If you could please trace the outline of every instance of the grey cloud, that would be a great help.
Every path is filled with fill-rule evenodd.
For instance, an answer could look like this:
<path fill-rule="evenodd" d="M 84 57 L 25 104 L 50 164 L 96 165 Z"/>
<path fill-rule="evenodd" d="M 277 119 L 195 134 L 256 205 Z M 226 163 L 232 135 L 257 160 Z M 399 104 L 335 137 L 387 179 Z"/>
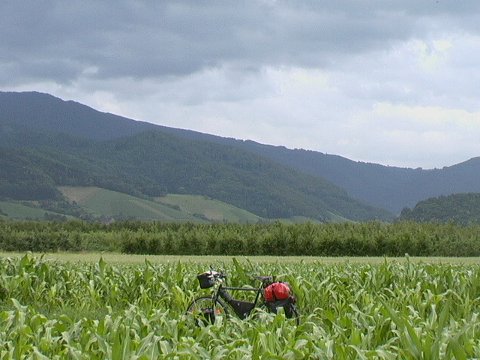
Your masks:
<path fill-rule="evenodd" d="M 3 64 L 15 62 L 14 72 L 23 73 L 27 79 L 45 78 L 63 83 L 85 76 L 85 69 L 94 68 L 98 71 L 91 76 L 103 78 L 143 78 L 188 75 L 207 68 L 221 67 L 226 64 L 258 69 L 264 66 L 292 66 L 329 67 L 354 53 L 362 53 L 391 46 L 395 42 L 407 39 L 421 32 L 432 31 L 431 18 L 439 17 L 441 22 L 460 28 L 466 26 L 478 27 L 477 23 L 461 22 L 457 19 L 478 11 L 480 3 L 476 1 L 449 2 L 445 1 L 327 1 L 307 2 L 291 1 L 263 2 L 238 1 L 226 2 L 186 1 L 178 2 L 116 1 L 53 1 L 5 1 L 0 4 L 0 50 Z M 63 70 L 59 76 L 48 70 L 57 66 Z"/>
<path fill-rule="evenodd" d="M 0 0 L 0 87 L 15 90 L 38 90 L 82 102 L 98 109 L 160 124 L 290 147 L 300 147 L 342 155 L 358 160 L 380 162 L 386 164 L 430 167 L 448 165 L 478 155 L 478 134 L 480 127 L 475 119 L 478 110 L 479 56 L 479 1 L 414 0 L 242 1 L 86 1 L 18 1 Z M 444 125 L 442 111 L 458 119 Z M 440 40 L 452 46 L 444 51 L 436 47 Z M 431 69 L 424 62 L 440 59 Z M 432 113 L 425 120 L 424 111 Z"/>

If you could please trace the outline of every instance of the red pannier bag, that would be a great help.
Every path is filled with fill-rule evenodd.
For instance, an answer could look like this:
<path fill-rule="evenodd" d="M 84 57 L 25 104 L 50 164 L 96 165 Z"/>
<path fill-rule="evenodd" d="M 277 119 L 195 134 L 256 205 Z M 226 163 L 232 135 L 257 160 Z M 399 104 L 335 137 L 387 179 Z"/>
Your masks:
<path fill-rule="evenodd" d="M 264 297 L 267 302 L 271 302 L 288 299 L 290 297 L 291 293 L 290 287 L 286 283 L 280 282 L 276 282 L 271 284 L 264 289 Z"/>

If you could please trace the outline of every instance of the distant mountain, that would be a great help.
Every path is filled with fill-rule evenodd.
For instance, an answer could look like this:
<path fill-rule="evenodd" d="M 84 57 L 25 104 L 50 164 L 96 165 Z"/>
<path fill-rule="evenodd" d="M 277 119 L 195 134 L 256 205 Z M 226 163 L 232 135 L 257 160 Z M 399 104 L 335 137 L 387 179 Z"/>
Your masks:
<path fill-rule="evenodd" d="M 66 102 L 48 95 L 36 93 L 0 93 L 0 191 L 0 197 L 19 199 L 62 199 L 62 194 L 57 190 L 58 186 L 95 186 L 136 196 L 153 197 L 171 193 L 203 195 L 237 206 L 264 218 L 286 218 L 302 216 L 323 221 L 341 218 L 356 220 L 380 219 L 385 220 L 392 219 L 389 213 L 350 198 L 344 190 L 321 178 L 297 171 L 254 153 L 224 143 L 205 141 L 206 134 L 197 139 L 192 138 L 193 132 L 171 129 L 99 112 L 75 102 Z"/>
<path fill-rule="evenodd" d="M 445 223 L 452 222 L 464 225 L 475 224 L 480 224 L 480 193 L 466 193 L 462 194 L 456 194 L 426 199 L 418 203 L 413 209 L 407 208 L 403 210 L 399 219 L 421 222 L 436 222 Z"/>
<path fill-rule="evenodd" d="M 242 154 L 249 153 L 284 169 L 290 169 L 295 174 L 304 174 L 344 190 L 345 196 L 355 198 L 359 203 L 368 204 L 374 208 L 381 208 L 398 215 L 404 207 L 413 207 L 419 201 L 432 197 L 457 193 L 480 192 L 480 157 L 449 167 L 429 170 L 393 167 L 370 163 L 358 162 L 336 155 L 301 149 L 290 149 L 280 146 L 263 145 L 252 141 L 227 138 L 186 130 L 172 128 L 131 120 L 110 114 L 102 113 L 80 104 L 70 101 L 64 101 L 49 95 L 37 93 L 0 93 L 0 140 L 4 147 L 23 147 L 29 144 L 41 144 L 47 135 L 63 133 L 70 134 L 74 138 L 63 141 L 78 143 L 78 146 L 90 146 L 80 142 L 89 140 L 98 141 L 117 140 L 147 131 L 156 130 L 178 140 L 182 139 L 188 143 L 208 143 L 225 146 L 229 149 L 227 153 L 236 149 Z M 108 171 L 102 178 L 112 176 L 112 171 Z M 150 180 L 149 187 L 159 186 Z M 95 166 L 90 159 L 87 166 Z"/>
<path fill-rule="evenodd" d="M 412 207 L 419 201 L 430 197 L 468 192 L 480 192 L 480 157 L 473 158 L 465 162 L 441 169 L 433 169 L 429 170 L 393 167 L 376 164 L 353 161 L 340 156 L 299 149 L 292 150 L 281 147 L 274 147 L 251 142 L 237 142 L 237 145 L 277 162 L 308 174 L 321 177 L 345 189 L 349 195 L 373 206 L 383 208 L 397 214 L 405 207 Z"/>
<path fill-rule="evenodd" d="M 237 147 L 254 153 L 283 165 L 310 175 L 323 178 L 346 190 L 349 195 L 372 206 L 385 209 L 395 214 L 399 214 L 404 207 L 413 207 L 418 201 L 435 196 L 469 192 L 480 192 L 480 157 L 476 157 L 461 163 L 440 169 L 403 168 L 355 161 L 336 155 L 326 154 L 315 151 L 300 149 L 291 149 L 281 146 L 264 145 L 253 141 L 248 141 L 220 137 L 207 134 L 168 128 L 162 130 L 187 138 L 208 141 Z"/>

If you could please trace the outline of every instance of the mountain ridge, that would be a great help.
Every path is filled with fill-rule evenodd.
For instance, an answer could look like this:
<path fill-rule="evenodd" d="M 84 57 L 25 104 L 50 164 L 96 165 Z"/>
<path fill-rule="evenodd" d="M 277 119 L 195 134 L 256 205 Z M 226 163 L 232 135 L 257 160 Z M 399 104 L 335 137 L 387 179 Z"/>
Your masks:
<path fill-rule="evenodd" d="M 263 218 L 285 218 L 300 216 L 326 221 L 332 217 L 343 217 L 354 220 L 381 219 L 392 218 L 388 213 L 349 198 L 344 190 L 320 178 L 301 173 L 251 152 L 229 145 L 172 135 L 159 126 L 131 121 L 96 111 L 83 105 L 33 93 L 19 95 L 23 102 L 19 111 L 10 98 L 5 107 L 5 94 L 0 95 L 0 138 L 4 147 L 0 165 L 7 166 L 8 159 L 15 156 L 23 161 L 23 167 L 28 169 L 37 179 L 34 184 L 42 183 L 46 189 L 56 186 L 97 186 L 138 196 L 157 196 L 168 193 L 184 193 L 209 196 L 252 212 Z M 21 174 L 21 168 L 12 168 L 9 173 L 0 174 L 0 193 L 5 197 L 14 194 L 28 197 L 33 183 L 29 177 L 17 178 L 11 174 Z M 33 108 L 28 108 L 29 97 L 37 98 Z M 117 120 L 126 125 L 118 130 L 113 124 Z M 89 137 L 88 129 L 97 133 Z M 98 130 L 105 119 L 105 128 Z M 53 197 L 44 190 L 45 197 Z M 15 162 L 10 162 L 9 167 L 15 166 Z M 69 124 L 58 125 L 63 121 Z M 75 109 L 68 113 L 70 107 Z"/>
<path fill-rule="evenodd" d="M 172 128 L 134 120 L 107 113 L 102 113 L 74 101 L 64 101 L 47 94 L 35 93 L 0 93 L 0 114 L 4 114 L 4 97 L 23 97 L 26 105 L 30 97 L 36 97 L 39 109 L 30 109 L 37 115 L 43 113 L 40 98 L 47 99 L 49 104 L 61 104 L 60 109 L 75 108 L 74 113 L 88 114 L 88 118 L 82 123 L 66 129 L 72 134 L 78 136 L 85 136 L 85 129 L 80 126 L 104 124 L 105 128 L 93 136 L 87 131 L 86 136 L 90 136 L 90 140 L 98 141 L 113 140 L 131 136 L 147 131 L 154 130 L 191 141 L 201 141 L 234 147 L 268 159 L 282 166 L 333 184 L 345 190 L 348 196 L 372 207 L 385 209 L 397 215 L 404 207 L 413 207 L 418 201 L 435 196 L 447 195 L 458 192 L 480 192 L 480 184 L 477 180 L 480 175 L 480 157 L 475 157 L 464 162 L 439 169 L 404 168 L 356 161 L 338 155 L 326 154 L 316 151 L 300 149 L 288 149 L 283 146 L 264 145 L 253 141 L 222 137 L 188 130 Z M 18 129 L 10 122 L 3 119 L 0 123 L 0 139 L 8 133 Z M 37 131 L 59 131 L 59 127 L 52 123 L 43 123 L 43 129 L 37 121 Z M 15 113 L 14 109 L 7 112 L 19 117 L 28 117 L 29 112 Z M 15 102 L 10 100 L 10 110 Z M 17 146 L 26 146 L 25 141 Z M 118 128 L 114 125 L 118 123 L 122 125 Z M 76 141 L 81 141 L 78 137 Z"/>
<path fill-rule="evenodd" d="M 0 101 L 3 126 L 12 125 L 12 121 L 18 126 L 26 126 L 30 129 L 53 131 L 96 140 L 110 140 L 113 133 L 117 137 L 129 136 L 139 132 L 155 129 L 157 125 L 131 119 L 105 112 L 98 111 L 88 106 L 71 100 L 65 101 L 49 94 L 36 92 L 0 92 Z M 73 118 L 76 121 L 67 121 Z"/>

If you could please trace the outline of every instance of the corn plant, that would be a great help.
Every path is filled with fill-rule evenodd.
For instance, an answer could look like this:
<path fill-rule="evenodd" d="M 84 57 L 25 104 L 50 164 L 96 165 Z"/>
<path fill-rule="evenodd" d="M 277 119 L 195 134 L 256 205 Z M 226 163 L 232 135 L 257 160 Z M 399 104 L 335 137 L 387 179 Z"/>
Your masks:
<path fill-rule="evenodd" d="M 320 262 L 285 264 L 279 263 L 261 264 L 244 261 L 212 264 L 230 274 L 229 283 L 240 286 L 254 284 L 250 275 L 277 275 L 278 279 L 289 282 L 297 296 L 302 316 L 300 326 L 294 326 L 284 318 L 284 314 L 264 314 L 243 320 L 232 317 L 211 325 L 199 326 L 185 314 L 186 306 L 195 295 L 209 291 L 198 288 L 196 274 L 206 270 L 204 266 L 194 262 L 157 264 L 146 262 L 141 265 L 112 265 L 101 259 L 96 263 L 60 263 L 27 254 L 21 258 L 0 258 L 0 359 L 150 359 L 154 358 L 191 359 L 463 359 L 480 358 L 480 267 L 476 265 L 453 265 L 386 261 L 380 265 L 343 263 L 325 264 Z"/>

